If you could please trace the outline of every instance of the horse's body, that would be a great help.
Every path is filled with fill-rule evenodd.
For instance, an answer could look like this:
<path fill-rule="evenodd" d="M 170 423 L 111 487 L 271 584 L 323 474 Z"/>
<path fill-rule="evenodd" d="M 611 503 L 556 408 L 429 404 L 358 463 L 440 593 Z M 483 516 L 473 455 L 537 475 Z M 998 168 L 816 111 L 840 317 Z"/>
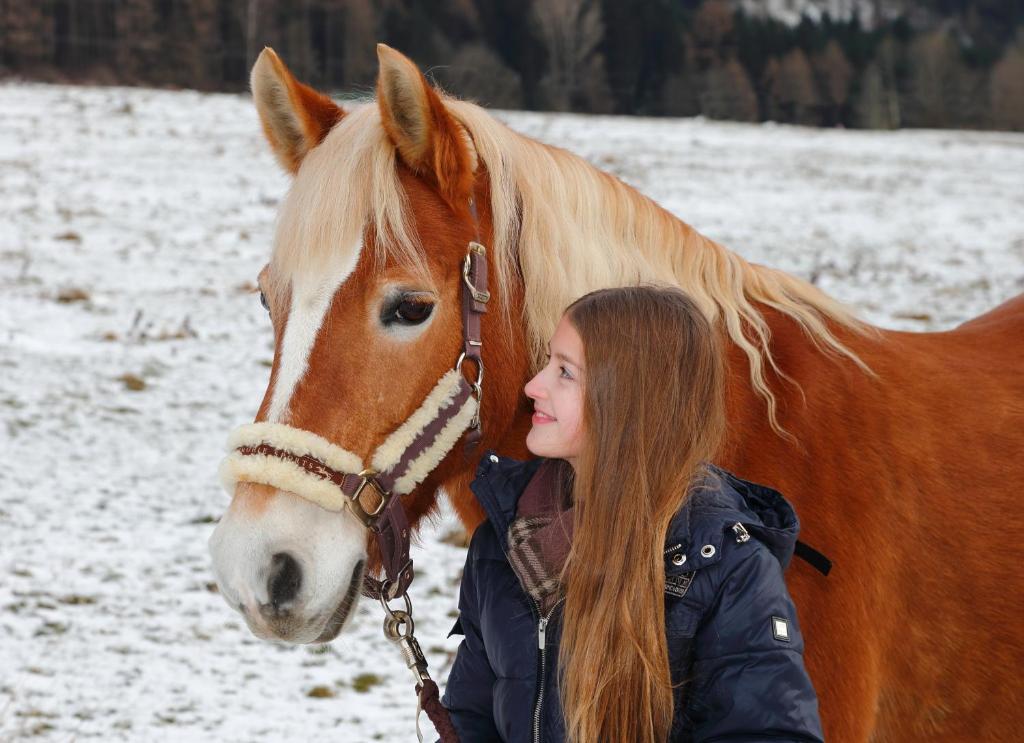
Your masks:
<path fill-rule="evenodd" d="M 1015 566 L 1024 562 L 1024 542 L 1012 536 L 1023 524 L 1018 499 L 1024 488 L 1021 440 L 1024 424 L 1024 297 L 1019 297 L 953 331 L 937 333 L 882 332 L 878 338 L 844 338 L 878 377 L 815 352 L 800 331 L 782 318 L 772 318 L 773 350 L 780 366 L 799 383 L 807 400 L 793 389 L 785 393 L 781 421 L 801 444 L 775 436 L 766 422 L 761 401 L 752 397 L 742 372 L 730 389 L 732 436 L 721 463 L 744 477 L 777 487 L 793 501 L 801 522 L 801 538 L 827 553 L 836 566 L 826 578 L 798 559 L 786 574 L 806 636 L 806 663 L 819 692 L 827 739 L 839 741 L 1006 741 L 1016 738 L 1024 700 L 1018 670 L 1024 662 L 1021 615 L 1024 607 Z M 733 353 L 733 367 L 742 370 L 745 362 Z"/>
<path fill-rule="evenodd" d="M 253 72 L 254 92 L 268 138 L 282 163 L 296 174 L 264 288 L 272 303 L 277 345 L 272 379 L 258 417 L 312 431 L 364 457 L 405 418 L 459 353 L 459 268 L 466 243 L 479 235 L 490 251 L 494 296 L 483 323 L 485 382 L 482 447 L 524 457 L 530 409 L 520 390 L 566 303 L 592 288 L 650 280 L 678 283 L 716 321 L 730 344 L 730 438 L 719 462 L 740 476 L 776 487 L 792 499 L 801 520 L 803 539 L 829 556 L 836 566 L 827 578 L 797 559 L 786 574 L 807 640 L 806 662 L 819 694 L 826 737 L 835 741 L 1004 741 L 1017 738 L 1023 700 L 1019 675 L 1024 662 L 1024 603 L 1015 571 L 1024 561 L 1017 496 L 1024 488 L 1024 297 L 950 332 L 926 334 L 873 331 L 806 282 L 753 265 L 711 242 L 622 183 L 568 154 L 512 134 L 475 106 L 438 97 L 408 60 L 383 48 L 377 107 L 346 113 L 294 80 L 273 53 L 264 53 Z M 322 637 L 327 615 L 344 620 L 352 606 L 338 602 L 366 557 L 365 539 L 341 513 L 326 516 L 281 490 L 245 483 L 214 537 L 214 553 L 225 597 L 242 608 L 254 631 L 296 642 Z M 413 524 L 434 506 L 437 488 L 443 487 L 469 530 L 483 518 L 468 488 L 475 464 L 456 449 L 405 500 Z M 433 315 L 423 323 L 385 323 L 390 297 L 405 288 L 428 297 Z M 274 600 L 281 552 L 294 554 L 288 602 Z M 465 206 L 471 196 L 479 206 L 479 226 Z"/>

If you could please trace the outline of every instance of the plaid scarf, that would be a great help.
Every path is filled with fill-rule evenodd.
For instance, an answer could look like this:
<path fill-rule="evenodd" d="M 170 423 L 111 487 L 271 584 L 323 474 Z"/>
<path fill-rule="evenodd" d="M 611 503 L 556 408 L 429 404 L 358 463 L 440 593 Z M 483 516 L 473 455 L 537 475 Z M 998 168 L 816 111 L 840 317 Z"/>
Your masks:
<path fill-rule="evenodd" d="M 510 563 L 527 593 L 540 605 L 542 614 L 546 615 L 560 599 L 562 591 L 559 578 L 572 542 L 573 522 L 573 507 L 557 502 L 559 464 L 547 459 L 540 466 L 526 487 L 518 502 L 516 516 L 508 530 L 509 556 Z"/>

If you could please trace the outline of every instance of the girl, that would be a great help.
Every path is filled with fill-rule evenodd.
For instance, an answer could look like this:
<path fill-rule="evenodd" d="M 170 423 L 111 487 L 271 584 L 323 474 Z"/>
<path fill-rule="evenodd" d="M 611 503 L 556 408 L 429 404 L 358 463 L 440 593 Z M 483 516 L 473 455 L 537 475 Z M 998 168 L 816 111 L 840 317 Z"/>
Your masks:
<path fill-rule="evenodd" d="M 548 364 L 524 387 L 535 408 L 526 446 L 541 459 L 521 463 L 489 454 L 483 458 L 472 488 L 489 517 L 473 535 L 462 581 L 456 633 L 464 634 L 443 698 L 462 741 L 752 741 L 821 741 L 816 695 L 805 670 L 797 616 L 782 577 L 793 551 L 799 524 L 791 507 L 778 492 L 743 481 L 709 464 L 724 436 L 724 363 L 716 332 L 691 300 L 676 289 L 637 287 L 597 291 L 578 300 L 568 308 L 550 341 Z"/>

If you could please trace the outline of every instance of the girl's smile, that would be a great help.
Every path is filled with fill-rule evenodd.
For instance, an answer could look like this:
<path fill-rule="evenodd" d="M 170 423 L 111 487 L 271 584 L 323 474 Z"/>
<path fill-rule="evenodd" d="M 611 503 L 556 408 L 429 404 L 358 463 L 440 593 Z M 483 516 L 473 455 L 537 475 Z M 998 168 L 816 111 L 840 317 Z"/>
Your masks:
<path fill-rule="evenodd" d="M 532 417 L 532 421 L 534 425 L 540 425 L 553 422 L 557 420 L 553 417 L 539 411 L 535 410 Z"/>

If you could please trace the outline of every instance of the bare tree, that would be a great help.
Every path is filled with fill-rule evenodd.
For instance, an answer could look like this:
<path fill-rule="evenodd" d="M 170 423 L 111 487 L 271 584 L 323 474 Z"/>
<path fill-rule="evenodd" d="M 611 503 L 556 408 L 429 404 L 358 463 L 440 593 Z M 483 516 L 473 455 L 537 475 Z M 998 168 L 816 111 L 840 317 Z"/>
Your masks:
<path fill-rule="evenodd" d="M 825 124 L 835 125 L 843 122 L 843 110 L 847 103 L 854 72 L 839 44 L 835 39 L 831 39 L 822 52 L 814 57 L 813 64 L 827 113 Z"/>
<path fill-rule="evenodd" d="M 604 81 L 604 68 L 603 59 L 596 49 L 603 38 L 603 24 L 600 4 L 595 0 L 541 0 L 534 3 L 533 12 L 542 39 L 548 54 L 548 73 L 541 82 L 542 89 L 546 92 L 549 106 L 555 110 L 570 110 L 575 99 L 580 97 L 589 76 L 596 75 L 600 80 Z"/>
<path fill-rule="evenodd" d="M 372 86 L 377 74 L 377 59 L 375 48 L 377 37 L 376 16 L 372 0 L 345 0 L 344 5 L 344 33 L 342 41 L 342 67 L 344 74 L 344 83 L 348 85 Z"/>
<path fill-rule="evenodd" d="M 459 47 L 454 53 L 449 64 L 438 69 L 435 74 L 445 89 L 461 97 L 471 99 L 489 107 L 512 109 L 521 108 L 523 98 L 521 78 L 516 72 L 508 68 L 494 52 L 482 43 L 474 42 Z"/>
<path fill-rule="evenodd" d="M 0 66 L 7 67 L 31 74 L 37 74 L 53 61 L 54 36 L 54 24 L 51 12 L 40 3 L 19 3 L 6 1 L 0 3 Z"/>
<path fill-rule="evenodd" d="M 959 124 L 959 118 L 963 109 L 964 69 L 958 44 L 947 29 L 941 28 L 931 33 L 918 37 L 912 42 L 910 50 L 910 73 L 906 112 L 906 123 L 911 126 L 939 127 Z"/>
<path fill-rule="evenodd" d="M 706 74 L 706 86 L 701 98 L 702 113 L 711 118 L 752 122 L 758 120 L 758 104 L 757 97 L 744 67 L 735 58 L 731 58 L 721 65 L 717 65 L 709 69 Z"/>
<path fill-rule="evenodd" d="M 797 47 L 787 53 L 779 63 L 773 57 L 765 68 L 765 83 L 767 87 L 769 99 L 768 114 L 772 119 L 805 125 L 814 125 L 819 123 L 819 114 L 820 98 L 810 66 L 803 51 Z"/>
<path fill-rule="evenodd" d="M 726 0 L 711 0 L 701 5 L 693 20 L 693 38 L 697 51 L 697 57 L 702 69 L 725 62 L 728 57 L 728 51 L 724 48 L 728 45 L 734 29 L 734 18 L 733 9 Z"/>

